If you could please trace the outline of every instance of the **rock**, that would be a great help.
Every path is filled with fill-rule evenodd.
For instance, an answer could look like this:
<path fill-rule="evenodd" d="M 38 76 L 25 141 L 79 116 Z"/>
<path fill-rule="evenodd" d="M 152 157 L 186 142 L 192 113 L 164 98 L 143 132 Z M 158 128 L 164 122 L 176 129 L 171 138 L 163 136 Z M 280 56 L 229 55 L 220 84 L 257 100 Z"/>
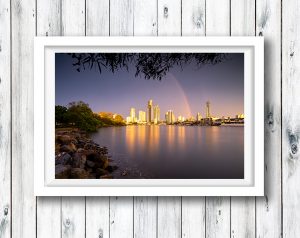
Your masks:
<path fill-rule="evenodd" d="M 100 179 L 111 179 L 114 177 L 112 175 L 106 174 L 108 175 L 104 175 L 100 176 Z"/>
<path fill-rule="evenodd" d="M 96 163 L 92 161 L 88 160 L 87 159 L 86 164 L 87 166 L 91 168 L 94 168 L 96 165 Z"/>
<path fill-rule="evenodd" d="M 55 165 L 61 164 L 64 165 L 69 164 L 69 166 L 72 162 L 72 158 L 68 153 L 64 152 L 57 155 L 59 156 L 56 156 L 55 161 Z"/>
<path fill-rule="evenodd" d="M 101 176 L 109 174 L 110 173 L 106 170 L 99 168 L 96 169 L 96 174 L 98 177 Z"/>
<path fill-rule="evenodd" d="M 69 143 L 71 144 L 61 146 L 60 150 L 61 152 L 74 153 L 76 151 L 76 147 L 73 143 Z"/>
<path fill-rule="evenodd" d="M 70 178 L 73 179 L 87 179 L 91 176 L 90 175 L 86 170 L 79 168 L 75 168 L 71 169 L 71 171 Z"/>
<path fill-rule="evenodd" d="M 117 169 L 118 169 L 118 166 L 114 164 L 109 164 L 111 165 L 108 165 L 106 169 L 110 172 L 112 172 Z"/>
<path fill-rule="evenodd" d="M 55 178 L 58 179 L 68 179 L 70 177 L 71 171 L 71 166 L 69 165 L 65 165 L 59 164 L 55 166 Z"/>
<path fill-rule="evenodd" d="M 55 137 L 57 138 L 55 139 L 57 143 L 64 145 L 68 144 L 72 142 L 72 137 L 69 135 L 60 135 Z"/>
<path fill-rule="evenodd" d="M 82 168 L 82 170 L 85 166 L 86 162 L 86 155 L 76 152 L 73 156 L 73 164 L 72 164 L 74 168 Z"/>

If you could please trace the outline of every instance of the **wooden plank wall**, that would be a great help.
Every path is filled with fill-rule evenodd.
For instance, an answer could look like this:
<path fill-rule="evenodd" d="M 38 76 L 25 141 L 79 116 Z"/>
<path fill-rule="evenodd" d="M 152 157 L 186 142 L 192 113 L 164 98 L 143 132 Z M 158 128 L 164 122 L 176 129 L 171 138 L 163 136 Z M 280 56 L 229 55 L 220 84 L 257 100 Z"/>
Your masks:
<path fill-rule="evenodd" d="M 300 237 L 300 190 L 298 184 L 300 177 L 299 158 L 300 124 L 300 102 L 298 98 L 300 70 L 300 4 L 298 0 L 281 1 L 277 0 L 126 0 L 0 0 L 0 238 L 16 237 L 33 238 L 79 237 L 118 238 L 145 238 L 244 237 L 264 237 L 269 238 L 280 237 L 293 238 Z M 226 197 L 79 197 L 60 197 L 34 198 L 33 192 L 33 39 L 34 35 L 43 36 L 147 36 L 181 36 L 256 35 L 265 37 L 265 186 L 265 196 L 260 198 Z"/>

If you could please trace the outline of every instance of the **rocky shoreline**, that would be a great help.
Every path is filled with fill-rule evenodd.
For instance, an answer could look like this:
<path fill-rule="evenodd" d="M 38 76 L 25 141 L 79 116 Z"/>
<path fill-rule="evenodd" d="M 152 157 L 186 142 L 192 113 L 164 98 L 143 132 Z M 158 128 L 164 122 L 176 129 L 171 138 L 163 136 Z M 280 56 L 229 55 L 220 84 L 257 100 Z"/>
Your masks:
<path fill-rule="evenodd" d="M 92 141 L 86 133 L 77 129 L 56 129 L 55 134 L 55 179 L 109 179 L 113 178 L 112 172 L 118 168 L 108 156 L 108 150 L 106 147 L 102 147 L 96 143 Z"/>

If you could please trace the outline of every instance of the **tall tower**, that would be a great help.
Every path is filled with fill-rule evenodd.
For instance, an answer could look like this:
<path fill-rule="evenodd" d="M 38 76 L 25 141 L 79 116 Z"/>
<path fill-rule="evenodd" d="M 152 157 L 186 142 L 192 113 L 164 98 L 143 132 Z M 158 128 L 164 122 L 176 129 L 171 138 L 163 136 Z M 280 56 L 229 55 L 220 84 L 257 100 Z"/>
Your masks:
<path fill-rule="evenodd" d="M 131 108 L 130 112 L 131 122 L 136 122 L 135 109 L 136 108 Z"/>
<path fill-rule="evenodd" d="M 152 121 L 152 101 L 151 98 L 148 102 L 148 120 L 147 120 L 150 124 Z"/>
<path fill-rule="evenodd" d="M 208 100 L 206 103 L 206 118 L 210 118 L 211 117 L 210 112 L 210 103 Z"/>
<path fill-rule="evenodd" d="M 157 105 L 153 107 L 153 116 L 154 124 L 157 124 L 160 120 L 160 109 L 158 105 Z"/>

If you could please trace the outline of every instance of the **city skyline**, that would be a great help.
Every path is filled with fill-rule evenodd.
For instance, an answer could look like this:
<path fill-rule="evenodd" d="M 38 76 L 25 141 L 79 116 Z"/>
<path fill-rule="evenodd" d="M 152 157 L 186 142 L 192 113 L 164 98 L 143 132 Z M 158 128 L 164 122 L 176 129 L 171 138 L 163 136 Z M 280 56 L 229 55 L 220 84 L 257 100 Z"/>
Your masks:
<path fill-rule="evenodd" d="M 94 112 L 107 112 L 118 113 L 125 119 L 128 115 L 128 109 L 133 106 L 137 109 L 136 114 L 138 114 L 138 109 L 147 112 L 144 103 L 151 99 L 156 102 L 159 102 L 160 112 L 160 118 L 164 117 L 164 113 L 172 109 L 175 115 L 181 115 L 187 118 L 192 116 L 196 118 L 198 111 L 202 116 L 206 116 L 206 112 L 203 106 L 208 100 L 214 105 L 214 109 L 212 113 L 219 116 L 229 116 L 233 117 L 237 114 L 244 113 L 244 57 L 242 53 L 229 53 L 229 60 L 213 65 L 205 65 L 197 69 L 194 64 L 187 65 L 182 70 L 178 65 L 171 69 L 168 74 L 160 80 L 147 80 L 143 78 L 135 77 L 135 70 L 133 65 L 129 65 L 128 70 L 121 69 L 113 73 L 103 68 L 101 75 L 97 70 L 88 70 L 77 72 L 72 65 L 72 59 L 64 53 L 56 54 L 56 96 L 55 100 L 57 105 L 66 105 L 72 101 L 83 101 L 89 104 L 91 108 Z"/>

